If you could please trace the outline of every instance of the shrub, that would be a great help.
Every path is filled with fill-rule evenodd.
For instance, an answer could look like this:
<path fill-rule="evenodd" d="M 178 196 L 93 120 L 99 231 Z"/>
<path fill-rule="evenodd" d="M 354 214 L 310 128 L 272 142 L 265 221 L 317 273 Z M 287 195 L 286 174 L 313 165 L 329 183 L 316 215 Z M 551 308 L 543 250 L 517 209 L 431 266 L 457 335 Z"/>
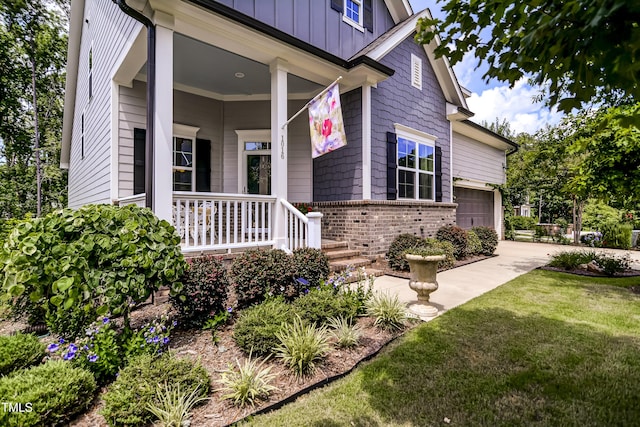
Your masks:
<path fill-rule="evenodd" d="M 41 361 L 45 354 L 45 347 L 34 334 L 17 334 L 9 337 L 5 336 L 0 336 L 0 376 L 9 374 L 10 372 L 37 364 Z"/>
<path fill-rule="evenodd" d="M 602 247 L 602 233 L 598 232 L 588 232 L 590 233 L 582 234 L 580 237 L 580 242 L 588 246 L 593 247 Z"/>
<path fill-rule="evenodd" d="M 467 255 L 467 231 L 457 226 L 444 226 L 439 229 L 436 234 L 436 238 L 441 241 L 446 241 L 451 243 L 454 248 L 454 256 L 457 260 L 464 259 Z"/>
<path fill-rule="evenodd" d="M 497 232 L 493 229 L 489 227 L 482 226 L 478 226 L 471 229 L 479 238 L 482 246 L 482 254 L 487 256 L 491 256 L 495 251 L 498 245 L 498 237 Z"/>
<path fill-rule="evenodd" d="M 20 404 L 25 411 L 21 412 L 0 411 L 0 425 L 7 427 L 20 426 L 20 427 L 54 425 L 61 425 L 86 409 L 93 399 L 96 388 L 96 384 L 92 374 L 85 370 L 60 361 L 50 361 L 45 364 L 18 371 L 8 376 L 0 378 L 0 402 L 10 402 L 14 404 Z"/>
<path fill-rule="evenodd" d="M 159 424 L 164 427 L 180 427 L 184 425 L 192 408 L 201 402 L 208 400 L 208 398 L 202 397 L 200 391 L 199 387 L 194 388 L 191 392 L 187 393 L 180 390 L 180 384 L 173 386 L 166 383 L 162 385 L 158 384 L 155 401 L 147 403 L 148 410 L 159 420 Z"/>
<path fill-rule="evenodd" d="M 353 320 L 342 317 L 336 317 L 329 319 L 328 324 L 330 328 L 329 332 L 335 341 L 337 346 L 341 348 L 351 348 L 357 346 L 362 335 L 362 330 L 357 324 L 353 324 Z"/>
<path fill-rule="evenodd" d="M 328 257 L 320 249 L 306 248 L 300 248 L 293 251 L 293 259 L 295 275 L 296 278 L 305 278 L 309 285 L 301 288 L 298 293 L 301 294 L 306 289 L 317 286 L 321 283 L 327 280 L 330 270 Z"/>
<path fill-rule="evenodd" d="M 614 248 L 628 249 L 631 247 L 632 237 L 632 227 L 630 224 L 614 223 L 609 223 L 601 226 L 601 230 L 603 235 L 603 243 L 605 247 Z"/>
<path fill-rule="evenodd" d="M 297 296 L 296 286 L 294 282 L 294 272 L 293 258 L 281 250 L 261 250 L 257 249 L 246 251 L 233 260 L 231 271 L 231 277 L 235 287 L 239 307 L 246 307 L 254 303 L 264 300 L 266 295 L 284 295 L 288 297 Z"/>
<path fill-rule="evenodd" d="M 631 261 L 628 254 L 618 257 L 605 254 L 598 254 L 594 261 L 602 268 L 604 273 L 609 276 L 613 276 L 618 273 L 624 272 L 626 270 L 630 268 Z"/>
<path fill-rule="evenodd" d="M 597 258 L 597 253 L 594 251 L 562 251 L 552 255 L 549 265 L 553 267 L 569 270 L 576 269 L 580 265 L 589 263 Z"/>
<path fill-rule="evenodd" d="M 392 295 L 384 293 L 376 293 L 367 303 L 367 314 L 375 319 L 374 324 L 382 329 L 391 330 L 398 330 L 403 328 L 406 315 L 406 309 L 403 303 L 399 302 L 397 295 Z"/>
<path fill-rule="evenodd" d="M 533 230 L 538 221 L 535 217 L 514 216 L 510 216 L 510 225 L 513 229 L 518 230 Z"/>
<path fill-rule="evenodd" d="M 221 260 L 212 256 L 205 256 L 187 259 L 187 267 L 181 279 L 183 286 L 182 291 L 178 294 L 170 296 L 170 301 L 177 311 L 182 325 L 196 327 L 201 327 L 211 317 L 224 310 L 227 297 L 228 281 L 226 269 Z"/>
<path fill-rule="evenodd" d="M 87 329 L 85 337 L 74 342 L 65 342 L 63 338 L 57 343 L 50 344 L 46 349 L 53 356 L 61 357 L 92 372 L 100 384 L 104 384 L 113 378 L 121 367 L 125 366 L 129 360 L 141 354 L 158 355 L 164 351 L 169 342 L 169 335 L 172 328 L 165 316 L 159 319 L 146 324 L 136 331 L 127 330 L 119 332 L 112 321 L 107 318 L 97 321 Z"/>
<path fill-rule="evenodd" d="M 182 392 L 188 394 L 198 388 L 198 397 L 206 397 L 209 391 L 209 378 L 205 369 L 200 365 L 189 360 L 179 359 L 168 352 L 159 357 L 148 355 L 142 355 L 131 360 L 130 364 L 121 370 L 118 377 L 111 385 L 103 398 L 105 405 L 101 412 L 110 426 L 131 426 L 148 424 L 154 419 L 154 415 L 149 411 L 149 405 L 160 405 L 156 392 L 158 384 L 165 384 L 169 387 L 175 388 L 179 387 Z"/>
<path fill-rule="evenodd" d="M 427 238 L 425 240 L 428 245 L 437 245 L 440 249 L 444 251 L 446 258 L 438 263 L 438 269 L 449 269 L 455 266 L 454 246 L 449 242 L 443 241 L 439 241 L 436 239 Z"/>
<path fill-rule="evenodd" d="M 14 316 L 29 315 L 31 322 L 45 320 L 51 331 L 69 338 L 77 337 L 96 318 L 109 312 L 113 315 L 123 315 L 127 326 L 130 307 L 148 299 L 161 285 L 171 284 L 173 293 L 180 290 L 179 278 L 184 268 L 184 261 L 179 247 L 180 239 L 169 222 L 159 219 L 149 210 L 132 205 L 124 207 L 105 205 L 89 205 L 76 210 L 66 209 L 53 212 L 42 218 L 35 219 L 19 224 L 10 235 L 0 256 L 2 267 L 0 273 L 5 276 L 2 298 L 12 301 Z"/>
<path fill-rule="evenodd" d="M 241 364 L 236 358 L 236 364 L 237 368 L 230 364 L 228 368 L 221 373 L 221 377 L 218 382 L 222 385 L 221 389 L 217 390 L 225 393 L 221 398 L 232 400 L 236 405 L 243 406 L 247 404 L 254 405 L 256 399 L 267 397 L 270 393 L 278 388 L 270 384 L 278 375 L 270 373 L 271 367 L 263 368 L 266 359 L 259 362 L 250 355 L 248 359 Z"/>
<path fill-rule="evenodd" d="M 480 255 L 483 251 L 482 244 L 480 239 L 478 235 L 472 230 L 467 231 L 467 253 L 470 255 Z"/>
<path fill-rule="evenodd" d="M 333 286 L 338 292 L 345 305 L 349 307 L 348 310 L 349 313 L 354 313 L 354 316 L 364 315 L 366 310 L 365 303 L 371 297 L 375 276 L 373 275 L 368 275 L 363 267 L 356 269 L 350 266 L 345 271 L 335 275 L 327 281 L 327 285 Z"/>
<path fill-rule="evenodd" d="M 424 239 L 410 234 L 401 234 L 395 238 L 391 244 L 387 253 L 388 262 L 391 269 L 398 271 L 409 271 L 409 265 L 404 257 L 404 253 L 406 250 L 419 247 L 424 246 Z"/>
<path fill-rule="evenodd" d="M 340 288 L 327 284 L 310 290 L 306 295 L 302 296 L 293 302 L 294 307 L 301 318 L 309 323 L 324 324 L 332 317 L 341 317 L 352 318 L 358 315 L 360 304 L 355 296 L 353 298 L 351 293 L 340 292 Z"/>
<path fill-rule="evenodd" d="M 16 226 L 25 221 L 23 220 L 15 219 L 0 219 L 0 249 L 8 238 L 11 233 Z"/>
<path fill-rule="evenodd" d="M 282 359 L 285 364 L 291 369 L 296 376 L 301 377 L 311 373 L 315 370 L 315 363 L 323 359 L 330 350 L 328 333 L 326 327 L 318 327 L 314 324 L 308 324 L 298 317 L 290 324 L 276 334 L 280 344 L 275 348 L 276 356 Z"/>
<path fill-rule="evenodd" d="M 237 345 L 248 354 L 263 355 L 271 353 L 273 348 L 278 344 L 276 333 L 280 331 L 284 324 L 293 321 L 294 317 L 294 312 L 292 307 L 281 298 L 276 298 L 265 301 L 261 304 L 249 308 L 242 311 L 234 326 L 233 337 Z"/>

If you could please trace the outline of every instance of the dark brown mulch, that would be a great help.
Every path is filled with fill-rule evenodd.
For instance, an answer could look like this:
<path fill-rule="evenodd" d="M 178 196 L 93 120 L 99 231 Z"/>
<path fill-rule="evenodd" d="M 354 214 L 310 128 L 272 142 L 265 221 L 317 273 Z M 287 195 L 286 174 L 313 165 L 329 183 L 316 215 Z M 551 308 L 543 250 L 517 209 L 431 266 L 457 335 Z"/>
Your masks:
<path fill-rule="evenodd" d="M 640 276 L 640 270 L 629 269 L 619 273 L 617 273 L 613 276 L 609 276 L 603 273 L 599 273 L 585 270 L 581 269 L 575 269 L 569 270 L 557 267 L 548 266 L 544 266 L 538 267 L 538 269 L 550 271 L 560 272 L 583 276 L 596 277 L 601 277 L 605 278 L 612 277 L 616 278 L 623 277 L 636 277 Z"/>
<path fill-rule="evenodd" d="M 386 258 L 379 257 L 372 263 L 372 268 L 377 269 L 383 271 L 385 275 L 409 279 L 410 277 L 410 271 L 398 271 L 391 269 Z M 454 265 L 451 269 L 459 267 L 494 257 L 499 255 L 484 256 L 486 255 L 480 255 L 468 257 L 462 260 L 457 260 Z M 445 271 L 449 269 L 439 269 L 438 272 Z"/>

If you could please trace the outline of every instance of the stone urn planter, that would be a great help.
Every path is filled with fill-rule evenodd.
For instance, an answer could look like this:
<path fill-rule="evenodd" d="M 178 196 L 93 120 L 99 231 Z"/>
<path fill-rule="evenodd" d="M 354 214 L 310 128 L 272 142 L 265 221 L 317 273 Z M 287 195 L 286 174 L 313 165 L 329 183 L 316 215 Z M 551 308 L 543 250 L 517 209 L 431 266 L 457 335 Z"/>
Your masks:
<path fill-rule="evenodd" d="M 410 274 L 409 287 L 417 293 L 417 303 L 410 303 L 409 310 L 413 313 L 422 318 L 435 317 L 438 313 L 438 309 L 429 303 L 430 294 L 438 289 L 438 284 L 436 280 L 437 269 L 438 263 L 446 258 L 445 254 L 423 255 L 417 253 L 406 253 L 405 255 L 410 267 Z"/>

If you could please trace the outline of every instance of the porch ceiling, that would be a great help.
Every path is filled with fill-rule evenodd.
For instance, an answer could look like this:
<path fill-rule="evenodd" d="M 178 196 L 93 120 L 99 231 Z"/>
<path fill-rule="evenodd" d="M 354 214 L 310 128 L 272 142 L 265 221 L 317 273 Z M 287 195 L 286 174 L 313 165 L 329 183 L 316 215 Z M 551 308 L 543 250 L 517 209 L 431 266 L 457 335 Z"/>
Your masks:
<path fill-rule="evenodd" d="M 239 95 L 269 97 L 271 89 L 269 66 L 175 32 L 174 37 L 174 81 L 177 89 L 209 93 L 213 97 L 222 98 Z M 290 97 L 301 96 L 312 96 L 324 86 L 289 73 L 288 78 L 288 92 Z M 146 63 L 139 70 L 140 80 L 146 80 Z"/>

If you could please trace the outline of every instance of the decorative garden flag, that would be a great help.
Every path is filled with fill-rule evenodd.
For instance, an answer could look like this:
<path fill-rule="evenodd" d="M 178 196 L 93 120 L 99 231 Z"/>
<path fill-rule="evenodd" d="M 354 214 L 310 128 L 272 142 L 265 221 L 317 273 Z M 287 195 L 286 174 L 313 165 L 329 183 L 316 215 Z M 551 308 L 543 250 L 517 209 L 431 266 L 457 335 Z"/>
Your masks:
<path fill-rule="evenodd" d="M 339 94 L 339 87 L 336 82 L 327 89 L 325 93 L 308 104 L 309 114 L 310 131 L 312 150 L 312 158 L 316 158 L 341 147 L 345 146 L 347 142 L 344 127 Z"/>

